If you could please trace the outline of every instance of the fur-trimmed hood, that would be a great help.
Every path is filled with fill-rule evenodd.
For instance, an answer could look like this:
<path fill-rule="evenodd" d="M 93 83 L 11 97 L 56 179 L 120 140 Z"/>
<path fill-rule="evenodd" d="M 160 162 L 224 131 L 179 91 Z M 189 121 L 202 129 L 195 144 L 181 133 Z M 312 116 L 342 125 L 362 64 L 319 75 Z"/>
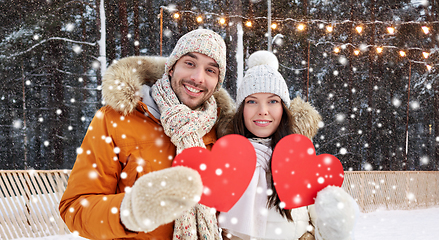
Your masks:
<path fill-rule="evenodd" d="M 322 120 L 321 116 L 315 108 L 309 103 L 304 101 L 298 96 L 291 101 L 289 108 L 292 114 L 294 121 L 293 127 L 293 132 L 297 134 L 301 134 L 307 137 L 312 140 L 313 137 L 317 134 L 319 127 L 319 122 Z"/>
<path fill-rule="evenodd" d="M 140 91 L 144 84 L 151 86 L 159 79 L 163 76 L 167 57 L 147 56 L 134 56 L 124 58 L 110 65 L 103 77 L 102 84 L 102 92 L 103 98 L 106 104 L 124 115 L 128 115 L 135 110 L 138 103 L 141 100 Z M 227 91 L 223 89 L 221 89 L 214 93 L 217 104 L 220 109 L 220 118 L 226 114 L 234 111 L 234 103 Z"/>

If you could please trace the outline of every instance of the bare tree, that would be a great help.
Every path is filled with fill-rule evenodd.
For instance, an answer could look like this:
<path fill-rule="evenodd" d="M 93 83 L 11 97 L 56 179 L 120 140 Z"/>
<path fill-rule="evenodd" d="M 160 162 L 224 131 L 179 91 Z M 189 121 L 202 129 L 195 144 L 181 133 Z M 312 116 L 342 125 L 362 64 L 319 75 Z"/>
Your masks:
<path fill-rule="evenodd" d="M 121 36 L 120 37 L 121 53 L 121 57 L 125 57 L 129 55 L 129 51 L 128 32 L 128 27 L 127 8 L 127 4 L 126 0 L 119 0 L 119 14 L 120 28 L 120 32 Z"/>

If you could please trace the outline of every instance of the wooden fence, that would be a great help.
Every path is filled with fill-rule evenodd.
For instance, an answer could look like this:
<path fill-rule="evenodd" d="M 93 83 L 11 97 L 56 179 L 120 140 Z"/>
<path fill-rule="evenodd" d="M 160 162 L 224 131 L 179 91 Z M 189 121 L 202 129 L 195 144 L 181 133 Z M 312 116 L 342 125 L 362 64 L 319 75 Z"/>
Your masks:
<path fill-rule="evenodd" d="M 426 208 L 433 206 L 439 206 L 439 171 L 358 171 L 354 172 L 345 172 L 345 179 L 342 186 L 358 203 L 361 212 L 371 212 L 381 208 L 391 210 L 404 210 Z"/>
<path fill-rule="evenodd" d="M 23 170 L 0 170 L 0 185 L 1 189 L 0 194 L 0 235 L 1 239 L 30 238 L 65 234 L 70 232 L 59 215 L 58 206 L 62 195 L 65 189 L 70 171 L 66 170 L 39 171 L 31 170 L 27 171 Z"/>
<path fill-rule="evenodd" d="M 32 238 L 66 234 L 70 232 L 59 215 L 58 204 L 66 186 L 70 170 L 37 171 L 33 170 L 26 171 L 14 170 L 0 170 L 0 214 L 0 239 Z M 345 179 L 342 187 L 356 199 L 362 212 L 370 212 L 380 208 L 392 210 L 399 209 L 411 209 L 426 208 L 439 205 L 439 172 L 362 172 L 345 172 Z"/>

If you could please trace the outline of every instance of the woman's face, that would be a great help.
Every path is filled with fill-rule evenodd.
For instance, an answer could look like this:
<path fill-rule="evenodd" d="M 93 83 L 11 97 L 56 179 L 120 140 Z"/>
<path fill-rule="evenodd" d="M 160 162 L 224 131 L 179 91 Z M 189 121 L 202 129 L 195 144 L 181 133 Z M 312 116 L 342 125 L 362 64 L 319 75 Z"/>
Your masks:
<path fill-rule="evenodd" d="M 243 112 L 244 118 L 244 123 L 246 128 L 257 137 L 264 138 L 271 136 L 275 132 L 279 125 L 282 117 L 283 109 L 280 97 L 274 94 L 270 93 L 255 93 L 245 98 L 244 103 L 244 108 Z"/>

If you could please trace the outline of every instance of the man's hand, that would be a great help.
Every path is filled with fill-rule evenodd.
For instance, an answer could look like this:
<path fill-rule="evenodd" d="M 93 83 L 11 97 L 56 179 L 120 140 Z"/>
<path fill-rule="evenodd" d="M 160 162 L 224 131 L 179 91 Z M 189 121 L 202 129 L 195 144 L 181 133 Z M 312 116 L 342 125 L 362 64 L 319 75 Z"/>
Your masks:
<path fill-rule="evenodd" d="M 132 231 L 139 231 L 148 232 L 152 231 L 161 225 L 172 222 L 184 212 L 190 209 L 197 204 L 201 196 L 203 187 L 200 175 L 196 171 L 186 167 L 178 166 L 146 174 L 138 179 L 130 190 L 127 191 L 121 205 L 120 214 L 121 220 L 125 227 Z"/>

